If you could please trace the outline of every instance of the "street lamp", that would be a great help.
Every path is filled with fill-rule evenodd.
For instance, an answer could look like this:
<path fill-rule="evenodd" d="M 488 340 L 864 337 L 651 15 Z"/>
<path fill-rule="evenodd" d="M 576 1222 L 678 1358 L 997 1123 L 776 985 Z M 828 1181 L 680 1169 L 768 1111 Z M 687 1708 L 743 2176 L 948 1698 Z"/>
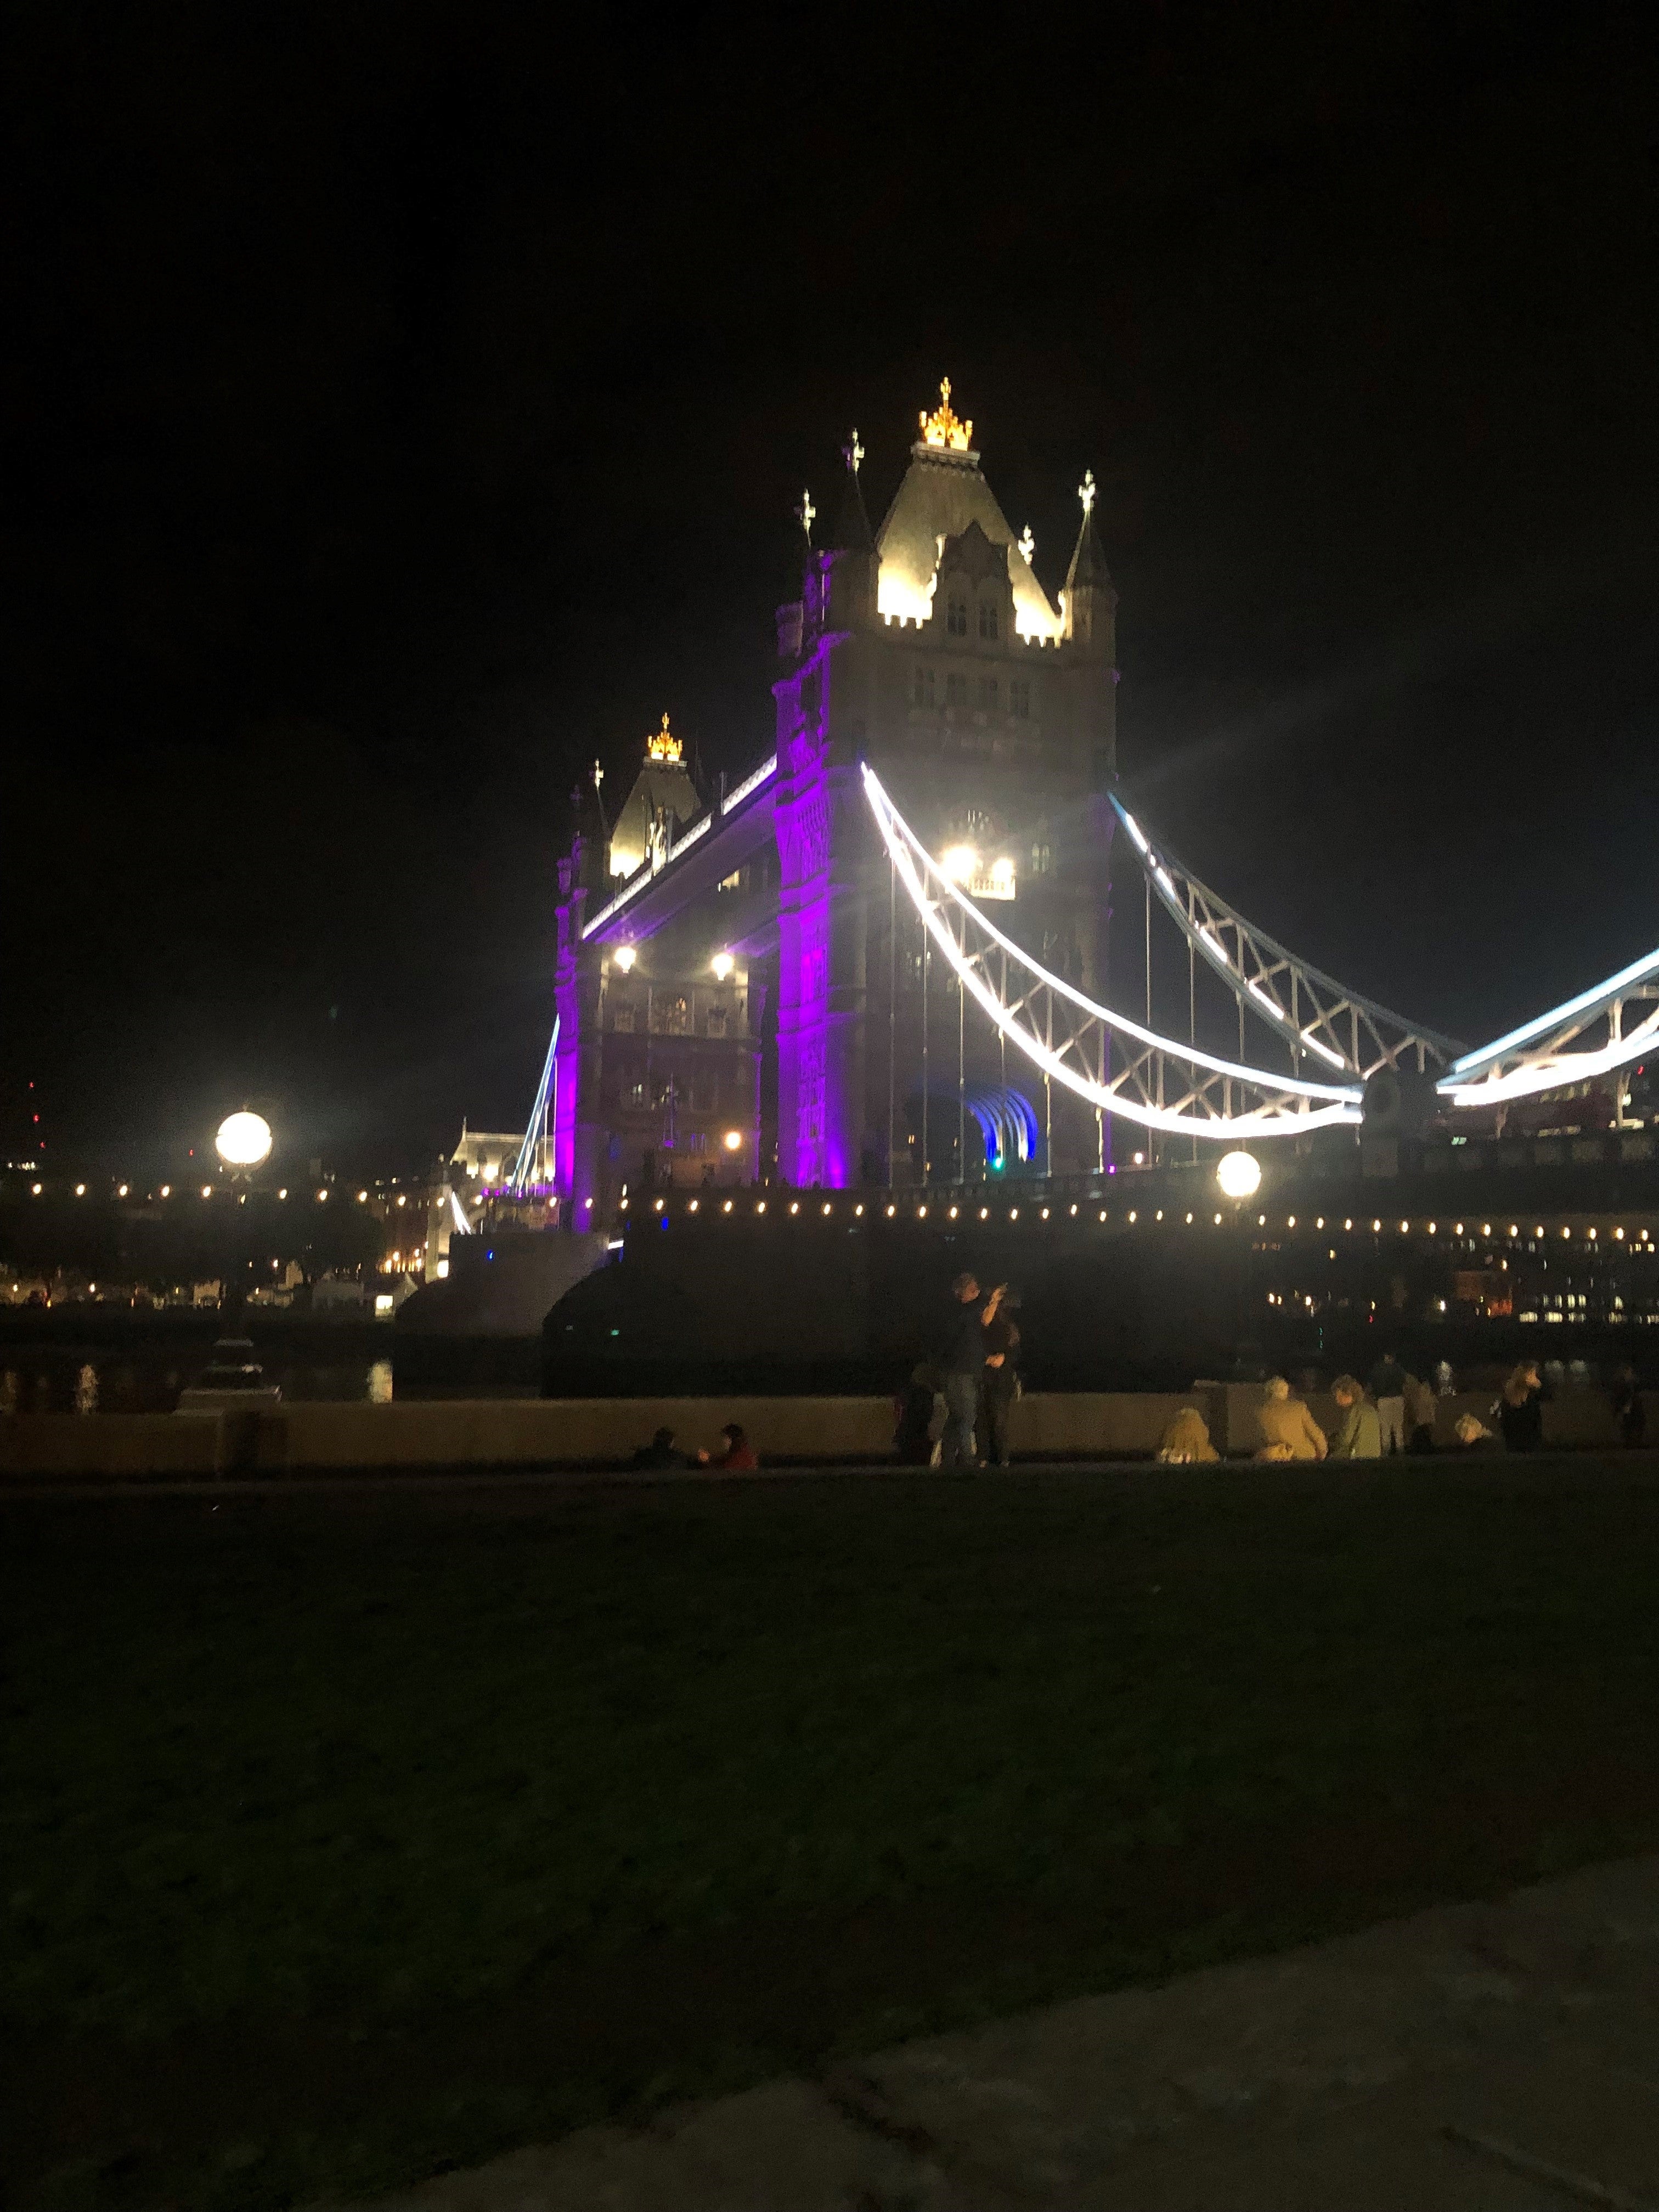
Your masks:
<path fill-rule="evenodd" d="M 1253 1196 L 1260 1187 L 1261 1166 L 1253 1156 L 1244 1151 L 1234 1151 L 1224 1155 L 1218 1163 L 1216 1173 L 1217 1183 L 1225 1197 L 1241 1202 Z"/>
<path fill-rule="evenodd" d="M 260 1165 L 270 1153 L 273 1133 L 264 1117 L 246 1109 L 229 1115 L 219 1126 L 215 1142 L 219 1157 L 228 1167 L 246 1170 Z"/>

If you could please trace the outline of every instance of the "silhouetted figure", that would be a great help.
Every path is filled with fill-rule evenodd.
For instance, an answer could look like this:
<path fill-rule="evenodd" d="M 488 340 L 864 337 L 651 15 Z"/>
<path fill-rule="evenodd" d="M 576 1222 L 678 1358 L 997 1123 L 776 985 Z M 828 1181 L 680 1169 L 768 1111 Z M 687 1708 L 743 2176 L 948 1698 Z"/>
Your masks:
<path fill-rule="evenodd" d="M 992 1303 L 983 1332 L 985 1362 L 981 1387 L 988 1462 L 1001 1468 L 1011 1465 L 1008 1431 L 1011 1408 L 1021 1393 L 1018 1366 L 1023 1335 L 1010 1315 L 1020 1304 L 1018 1297 L 1006 1288 Z"/>
<path fill-rule="evenodd" d="M 1405 1449 L 1406 1392 L 1408 1379 L 1391 1351 L 1384 1353 L 1373 1367 L 1369 1378 L 1369 1388 L 1375 1404 L 1383 1452 L 1398 1452 Z"/>
<path fill-rule="evenodd" d="M 634 1455 L 631 1464 L 635 1470 L 647 1471 L 684 1468 L 689 1464 L 686 1455 L 677 1449 L 675 1431 L 665 1425 L 656 1431 L 650 1443 L 639 1448 Z"/>
<path fill-rule="evenodd" d="M 1645 1408 L 1634 1369 L 1627 1363 L 1620 1370 L 1614 1382 L 1611 1394 L 1612 1407 L 1620 1428 L 1621 1441 L 1626 1448 L 1639 1448 L 1644 1443 L 1646 1422 Z"/>
<path fill-rule="evenodd" d="M 925 1361 L 915 1366 L 904 1389 L 896 1399 L 895 1450 L 902 1463 L 915 1466 L 931 1466 L 935 1446 L 934 1422 L 939 1395 L 935 1370 Z"/>
<path fill-rule="evenodd" d="M 1543 1391 L 1537 1363 L 1529 1360 L 1520 1363 L 1506 1380 L 1492 1410 L 1497 1417 L 1506 1450 L 1513 1452 L 1531 1452 L 1541 1448 Z"/>
<path fill-rule="evenodd" d="M 940 1467 L 973 1468 L 978 1465 L 975 1432 L 985 1359 L 984 1328 L 995 1316 L 1005 1286 L 994 1291 L 983 1306 L 977 1277 L 969 1271 L 958 1275 L 952 1283 L 950 1306 L 944 1319 L 939 1364 L 947 1415 L 941 1446 Z"/>

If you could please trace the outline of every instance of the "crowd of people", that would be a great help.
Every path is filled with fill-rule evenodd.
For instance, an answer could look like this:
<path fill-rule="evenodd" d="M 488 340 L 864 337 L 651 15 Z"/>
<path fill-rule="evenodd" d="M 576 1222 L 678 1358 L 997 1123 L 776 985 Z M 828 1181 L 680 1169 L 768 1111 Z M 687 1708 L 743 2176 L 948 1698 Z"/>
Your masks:
<path fill-rule="evenodd" d="M 1412 1376 L 1389 1351 L 1376 1363 L 1365 1383 L 1348 1373 L 1339 1376 L 1329 1388 L 1339 1417 L 1329 1434 L 1320 1426 L 1305 1399 L 1294 1395 L 1285 1377 L 1273 1376 L 1266 1382 L 1257 1419 L 1262 1441 L 1254 1457 L 1263 1462 L 1378 1459 L 1397 1454 L 1431 1455 L 1442 1449 L 1437 1438 L 1440 1393 L 1434 1382 Z M 1522 1359 L 1508 1375 L 1483 1419 L 1467 1407 L 1452 1420 L 1447 1450 L 1457 1453 L 1532 1452 L 1543 1447 L 1543 1407 L 1550 1395 L 1536 1360 Z M 1161 1439 L 1158 1458 L 1170 1462 L 1195 1462 L 1218 1457 L 1200 1409 L 1186 1405 L 1174 1417 Z M 1645 1407 L 1634 1368 L 1626 1364 L 1613 1382 L 1609 1399 L 1622 1443 L 1633 1448 L 1645 1443 Z"/>
<path fill-rule="evenodd" d="M 1507 1376 L 1483 1418 L 1466 1406 L 1441 1431 L 1441 1400 L 1452 1393 L 1452 1373 L 1443 1360 L 1433 1377 L 1416 1377 L 1389 1349 L 1373 1364 L 1365 1380 L 1340 1373 L 1328 1388 L 1336 1418 L 1325 1428 L 1285 1376 L 1269 1377 L 1255 1411 L 1261 1441 L 1252 1455 L 1261 1462 L 1376 1460 L 1398 1455 L 1536 1451 L 1544 1444 L 1544 1405 L 1552 1393 L 1536 1359 L 1522 1359 Z M 1022 1394 L 1020 1300 L 1006 1282 L 986 1291 L 972 1271 L 957 1274 L 934 1322 L 932 1354 L 917 1364 L 896 1401 L 895 1453 L 902 1464 L 957 1470 L 1010 1466 L 1010 1413 Z M 719 1452 L 682 1450 L 672 1428 L 663 1427 L 633 1455 L 632 1467 L 643 1472 L 700 1468 L 737 1474 L 758 1468 L 758 1458 L 740 1424 L 725 1425 Z M 1220 1459 L 1200 1407 L 1188 1402 L 1176 1411 L 1159 1440 L 1157 1458 L 1165 1463 L 1200 1463 Z M 1613 1383 L 1608 1399 L 1622 1443 L 1638 1447 L 1645 1442 L 1646 1411 L 1634 1367 L 1626 1364 Z"/>

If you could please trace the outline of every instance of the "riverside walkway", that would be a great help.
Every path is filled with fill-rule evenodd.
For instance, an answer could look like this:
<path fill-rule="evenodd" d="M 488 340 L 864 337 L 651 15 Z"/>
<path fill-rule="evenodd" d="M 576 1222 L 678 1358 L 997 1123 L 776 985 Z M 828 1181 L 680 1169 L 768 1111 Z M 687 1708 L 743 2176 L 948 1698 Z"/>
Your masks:
<path fill-rule="evenodd" d="M 644 2130 L 601 2127 L 438 2179 L 380 2204 L 376 2212 L 1017 2212 L 1030 2207 L 1134 2207 L 1137 2212 L 1555 2212 L 1578 2204 L 1645 2212 L 1659 2203 L 1659 1861 L 1647 1856 L 1587 1870 L 1494 1900 L 1431 1910 L 1314 1947 L 1188 1974 L 1161 1986 L 1072 2001 L 974 2032 L 908 2044 L 817 2080 L 791 2080 L 662 2113 Z"/>

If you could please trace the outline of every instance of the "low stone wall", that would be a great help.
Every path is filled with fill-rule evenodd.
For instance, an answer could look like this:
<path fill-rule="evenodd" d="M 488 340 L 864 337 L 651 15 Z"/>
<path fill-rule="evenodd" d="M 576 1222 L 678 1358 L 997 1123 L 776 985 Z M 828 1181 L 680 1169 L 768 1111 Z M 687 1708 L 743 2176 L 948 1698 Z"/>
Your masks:
<path fill-rule="evenodd" d="M 661 1425 L 673 1428 L 682 1450 L 718 1449 L 724 1421 L 741 1422 L 764 1464 L 891 1461 L 894 1407 L 887 1397 L 407 1401 L 384 1406 L 295 1403 L 242 1412 L 133 1415 L 27 1415 L 0 1417 L 0 1478 L 165 1480 L 225 1474 L 272 1474 L 318 1471 L 619 1467 Z M 1259 1386 L 1202 1385 L 1186 1394 L 1032 1394 L 1012 1408 L 1010 1445 L 1018 1456 L 1107 1459 L 1151 1455 L 1173 1413 L 1185 1403 L 1200 1407 L 1219 1450 L 1246 1458 L 1260 1446 Z M 1616 1429 L 1604 1397 L 1574 1392 L 1545 1407 L 1545 1443 L 1562 1449 L 1615 1446 Z M 1468 1409 L 1487 1419 L 1492 1395 L 1483 1391 L 1440 1400 L 1436 1442 L 1449 1446 L 1457 1414 Z M 1328 1396 L 1310 1399 L 1315 1419 L 1329 1432 L 1337 1416 Z M 1649 1435 L 1659 1444 L 1659 1394 L 1648 1393 Z"/>

